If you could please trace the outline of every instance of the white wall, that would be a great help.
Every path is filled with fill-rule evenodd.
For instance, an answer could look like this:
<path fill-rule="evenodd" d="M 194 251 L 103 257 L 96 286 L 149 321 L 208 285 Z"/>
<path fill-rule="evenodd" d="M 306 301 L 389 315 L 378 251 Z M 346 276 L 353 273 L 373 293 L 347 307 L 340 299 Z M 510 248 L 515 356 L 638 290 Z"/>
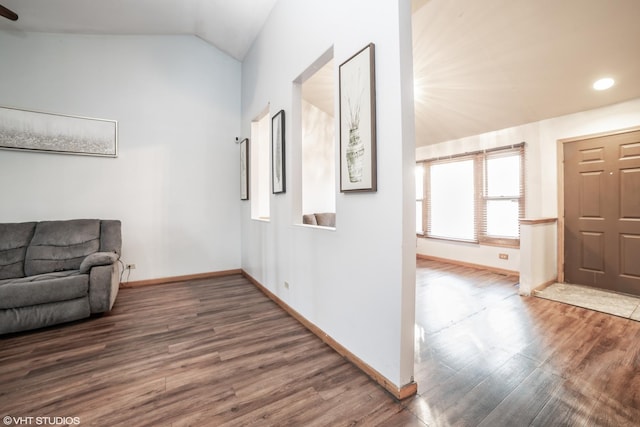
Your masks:
<path fill-rule="evenodd" d="M 532 224 L 525 223 L 521 224 L 521 259 L 524 261 L 520 267 L 519 293 L 522 295 L 530 295 L 534 289 L 538 288 L 557 280 L 557 221 L 552 222 Z"/>
<path fill-rule="evenodd" d="M 526 218 L 558 217 L 557 148 L 557 140 L 640 126 L 640 98 L 630 101 L 601 108 L 559 117 L 515 127 L 424 147 L 419 147 L 416 151 L 416 159 L 421 160 L 441 156 L 503 146 L 526 141 L 526 164 L 525 168 Z M 422 254 L 517 271 L 521 261 L 519 250 L 479 245 L 464 244 L 419 238 L 417 252 Z M 510 253 L 509 261 L 497 259 L 500 252 Z"/>
<path fill-rule="evenodd" d="M 245 270 L 305 317 L 387 378 L 398 387 L 410 383 L 413 373 L 413 341 L 415 290 L 415 209 L 412 166 L 415 162 L 413 118 L 410 0 L 377 2 L 375 8 L 366 0 L 312 2 L 296 0 L 280 0 L 243 63 L 242 126 L 247 131 L 251 119 L 269 102 L 272 115 L 284 108 L 286 115 L 286 141 L 287 193 L 271 196 L 271 223 L 250 221 L 249 204 L 244 204 L 242 214 L 242 265 Z M 377 102 L 378 191 L 374 193 L 348 194 L 338 193 L 336 203 L 337 231 L 298 226 L 301 202 L 300 191 L 300 159 L 300 107 L 294 108 L 294 99 L 301 99 L 292 82 L 333 45 L 337 80 L 337 66 L 372 41 L 376 46 Z M 336 170 L 336 188 L 340 180 Z"/>
<path fill-rule="evenodd" d="M 121 219 L 123 224 L 123 260 L 138 265 L 129 279 L 138 280 L 240 268 L 240 219 L 238 149 L 233 139 L 240 134 L 240 63 L 193 36 L 98 36 L 0 32 L 0 104 L 26 109 L 117 120 L 119 127 L 119 157 L 112 158 L 0 151 L 0 222 L 89 217 Z"/>

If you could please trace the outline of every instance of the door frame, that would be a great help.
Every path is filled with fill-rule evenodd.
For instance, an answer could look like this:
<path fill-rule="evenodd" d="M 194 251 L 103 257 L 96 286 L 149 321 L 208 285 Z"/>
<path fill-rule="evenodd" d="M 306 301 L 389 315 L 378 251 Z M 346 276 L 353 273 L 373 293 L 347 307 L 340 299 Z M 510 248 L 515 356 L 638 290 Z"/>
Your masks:
<path fill-rule="evenodd" d="M 564 144 L 595 138 L 606 136 L 612 136 L 631 132 L 640 131 L 640 125 L 635 127 L 620 129 L 621 130 L 606 131 L 574 137 L 559 139 L 557 141 L 557 163 L 558 201 L 557 240 L 557 280 L 560 284 L 565 282 L 564 263 L 564 245 L 565 241 L 564 230 L 565 223 L 564 200 L 565 189 L 564 170 Z"/>

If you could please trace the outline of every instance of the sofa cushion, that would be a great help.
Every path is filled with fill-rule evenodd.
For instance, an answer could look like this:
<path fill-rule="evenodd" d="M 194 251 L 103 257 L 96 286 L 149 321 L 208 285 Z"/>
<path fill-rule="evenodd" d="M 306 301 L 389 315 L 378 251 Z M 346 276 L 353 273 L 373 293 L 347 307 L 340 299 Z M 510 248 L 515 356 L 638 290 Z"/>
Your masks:
<path fill-rule="evenodd" d="M 88 297 L 88 284 L 89 276 L 85 274 L 81 274 L 77 271 L 65 271 L 21 278 L 12 280 L 8 279 L 0 281 L 0 309 L 5 309 L 29 306 L 67 300 L 84 297 Z"/>
<path fill-rule="evenodd" d="M 87 297 L 44 304 L 33 306 L 8 309 L 0 309 L 0 334 L 17 332 L 25 330 L 54 325 L 59 323 L 68 322 L 88 317 L 90 313 L 89 303 Z"/>
<path fill-rule="evenodd" d="M 86 256 L 99 250 L 100 244 L 100 220 L 69 220 L 67 221 L 45 221 L 37 223 L 31 243 L 27 250 L 24 269 L 25 275 L 29 276 L 58 271 L 73 270 L 78 270 L 82 261 Z"/>
<path fill-rule="evenodd" d="M 25 277 L 24 266 L 24 262 L 27 248 L 32 238 L 36 224 L 35 222 L 30 222 L 26 223 L 4 223 L 0 224 L 0 279 Z"/>

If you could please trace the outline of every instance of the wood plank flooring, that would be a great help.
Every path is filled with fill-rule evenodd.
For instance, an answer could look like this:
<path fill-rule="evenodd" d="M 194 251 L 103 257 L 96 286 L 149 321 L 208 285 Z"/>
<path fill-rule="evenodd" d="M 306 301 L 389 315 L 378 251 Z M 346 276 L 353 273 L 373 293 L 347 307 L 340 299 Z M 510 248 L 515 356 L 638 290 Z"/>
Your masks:
<path fill-rule="evenodd" d="M 640 426 L 640 323 L 606 314 L 533 297 L 520 297 L 516 286 L 517 278 L 426 260 L 419 260 L 417 265 L 416 358 L 416 380 L 418 384 L 418 396 L 402 403 L 430 426 Z"/>
<path fill-rule="evenodd" d="M 416 369 L 418 396 L 399 402 L 275 305 L 241 275 L 121 290 L 115 308 L 109 315 L 31 332 L 0 337 L 0 417 L 78 417 L 81 425 L 112 426 L 351 426 L 551 426 L 555 425 L 614 426 L 637 425 L 640 418 L 640 323 L 543 299 L 518 297 L 514 277 L 420 259 L 417 268 Z"/>
<path fill-rule="evenodd" d="M 240 275 L 227 277 L 121 290 L 115 308 L 109 315 L 32 332 L 0 337 L 0 417 L 78 417 L 81 425 L 114 426 L 272 426 L 423 425 L 418 419 L 367 376 L 328 347 Z"/>

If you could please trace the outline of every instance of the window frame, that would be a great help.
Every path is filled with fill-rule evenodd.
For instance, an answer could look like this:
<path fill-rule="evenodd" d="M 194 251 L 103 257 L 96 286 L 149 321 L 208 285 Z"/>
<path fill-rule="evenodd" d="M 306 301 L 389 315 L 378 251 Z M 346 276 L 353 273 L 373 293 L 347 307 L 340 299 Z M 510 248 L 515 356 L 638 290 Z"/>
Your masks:
<path fill-rule="evenodd" d="M 480 209 L 483 216 L 478 224 L 479 225 L 478 238 L 480 244 L 510 247 L 519 247 L 520 243 L 520 227 L 518 222 L 518 237 L 516 238 L 489 235 L 487 231 L 487 225 L 488 205 L 490 201 L 507 200 L 517 200 L 518 204 L 518 221 L 524 217 L 525 210 L 524 171 L 524 146 L 517 148 L 493 150 L 482 155 L 482 188 L 480 200 L 481 205 Z M 495 158 L 511 156 L 515 154 L 519 156 L 519 196 L 488 196 L 488 160 Z"/>
<path fill-rule="evenodd" d="M 477 167 L 477 160 L 475 155 L 463 155 L 455 158 L 443 159 L 438 159 L 424 164 L 424 196 L 423 209 L 426 202 L 426 211 L 423 211 L 423 235 L 432 239 L 471 243 L 478 243 L 478 229 L 477 225 L 478 217 L 478 206 Z M 430 169 L 432 165 L 445 164 L 447 163 L 468 161 L 473 160 L 473 169 L 474 183 L 473 187 L 474 201 L 473 200 L 475 210 L 474 214 L 473 235 L 472 239 L 467 239 L 434 235 L 430 234 L 430 224 L 429 219 L 431 216 L 431 176 Z"/>
<path fill-rule="evenodd" d="M 520 228 L 518 224 L 518 238 L 513 238 L 487 235 L 487 210 L 488 202 L 494 200 L 518 200 L 518 219 L 523 219 L 525 212 L 526 195 L 525 188 L 525 142 L 515 145 L 438 158 L 429 159 L 416 162 L 416 166 L 423 166 L 423 192 L 422 199 L 416 198 L 416 202 L 422 201 L 422 233 L 416 232 L 419 237 L 432 239 L 506 247 L 519 248 L 520 242 Z M 473 158 L 474 164 L 474 206 L 475 212 L 474 235 L 473 240 L 429 235 L 430 225 L 429 221 L 431 213 L 430 180 L 430 169 L 431 165 L 457 161 L 465 161 Z M 519 193 L 518 197 L 487 196 L 487 160 L 502 156 L 508 156 L 518 153 L 520 161 L 520 178 Z"/>
<path fill-rule="evenodd" d="M 420 219 L 421 223 L 421 231 L 416 230 L 416 234 L 420 236 L 424 236 L 426 228 L 426 215 L 424 215 L 425 211 L 426 196 L 425 179 L 425 165 L 421 162 L 417 162 L 415 172 L 417 175 L 418 167 L 422 168 L 422 193 L 418 194 L 416 187 L 416 205 L 419 201 L 421 203 L 421 207 L 420 211 L 422 215 Z M 418 177 L 416 175 L 416 185 L 418 181 Z M 416 224 L 417 226 L 417 219 Z"/>

